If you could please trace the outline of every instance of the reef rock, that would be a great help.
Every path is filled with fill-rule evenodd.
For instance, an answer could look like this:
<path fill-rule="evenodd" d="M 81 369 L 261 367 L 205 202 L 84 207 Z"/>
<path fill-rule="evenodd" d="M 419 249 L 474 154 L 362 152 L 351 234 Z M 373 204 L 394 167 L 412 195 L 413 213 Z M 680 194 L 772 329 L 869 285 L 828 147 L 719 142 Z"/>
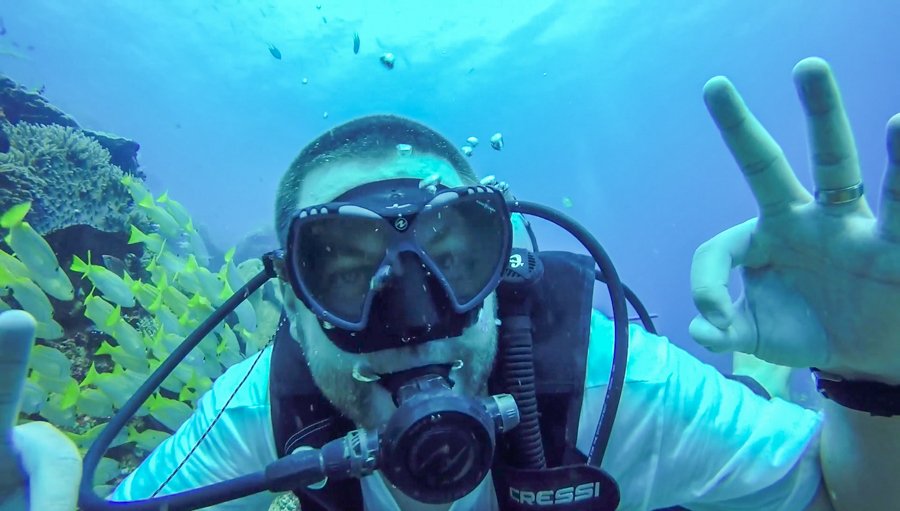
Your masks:
<path fill-rule="evenodd" d="M 11 124 L 17 124 L 23 122 L 31 124 L 54 125 L 74 128 L 81 131 L 87 136 L 95 140 L 110 153 L 110 163 L 117 166 L 125 172 L 141 178 L 145 178 L 139 167 L 137 160 L 137 153 L 140 147 L 137 142 L 113 135 L 81 128 L 75 120 L 48 102 L 39 93 L 26 89 L 5 76 L 0 75 L 0 110 L 4 119 Z"/>
<path fill-rule="evenodd" d="M 126 172 L 142 180 L 136 157 L 139 145 L 135 142 L 113 135 L 82 129 L 74 119 L 49 103 L 39 94 L 20 86 L 8 78 L 0 76 L 0 213 L 19 203 L 30 201 L 33 205 L 26 219 L 42 236 L 73 226 L 86 226 L 107 233 L 128 233 L 128 225 L 133 219 L 134 201 L 121 181 Z"/>

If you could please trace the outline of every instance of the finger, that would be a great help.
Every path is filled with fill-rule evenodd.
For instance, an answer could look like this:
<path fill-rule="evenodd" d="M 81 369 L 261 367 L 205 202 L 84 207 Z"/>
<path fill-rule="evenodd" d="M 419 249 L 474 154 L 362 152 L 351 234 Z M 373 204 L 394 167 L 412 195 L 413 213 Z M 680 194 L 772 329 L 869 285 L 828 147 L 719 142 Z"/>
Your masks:
<path fill-rule="evenodd" d="M 879 212 L 879 232 L 883 238 L 895 242 L 900 241 L 900 114 L 896 114 L 889 121 L 887 127 L 887 137 L 888 163 L 882 187 L 882 195 Z"/>
<path fill-rule="evenodd" d="M 750 242 L 752 232 L 756 224 L 755 218 L 721 233 L 704 243 L 694 253 L 691 268 L 691 292 L 695 305 L 702 316 L 719 329 L 726 329 L 731 323 L 734 312 L 734 308 L 728 289 L 728 285 L 731 269 L 739 265 L 744 261 Z"/>
<path fill-rule="evenodd" d="M 47 422 L 33 422 L 16 427 L 13 434 L 17 449 L 21 454 L 23 467 L 29 475 L 29 494 L 30 510 L 71 511 L 76 508 L 79 484 L 82 473 L 82 461 L 76 445 L 61 432 Z"/>
<path fill-rule="evenodd" d="M 707 82 L 704 88 L 704 99 L 708 109 L 719 130 L 722 137 L 745 177 L 760 209 L 761 215 L 774 214 L 793 204 L 809 202 L 812 198 L 797 179 L 781 148 L 748 109 L 730 81 L 723 77 L 716 77 Z"/>
<path fill-rule="evenodd" d="M 29 355 L 33 344 L 36 324 L 33 317 L 25 311 L 10 310 L 0 314 L 0 494 L 6 494 L 12 488 L 23 483 L 16 450 L 12 444 L 12 429 L 18 417 L 20 396 L 26 373 Z"/>
<path fill-rule="evenodd" d="M 793 70 L 795 85 L 807 117 L 814 182 L 817 190 L 837 190 L 853 186 L 861 182 L 861 177 L 858 158 L 850 125 L 843 107 L 838 87 L 828 64 L 820 58 L 807 58 L 798 63 Z"/>
<path fill-rule="evenodd" d="M 741 314 L 737 314 L 734 321 L 727 327 L 723 329 L 714 325 L 701 315 L 696 316 L 689 325 L 689 333 L 698 344 L 715 353 L 733 352 L 752 353 L 756 348 L 756 330 L 754 324 Z"/>

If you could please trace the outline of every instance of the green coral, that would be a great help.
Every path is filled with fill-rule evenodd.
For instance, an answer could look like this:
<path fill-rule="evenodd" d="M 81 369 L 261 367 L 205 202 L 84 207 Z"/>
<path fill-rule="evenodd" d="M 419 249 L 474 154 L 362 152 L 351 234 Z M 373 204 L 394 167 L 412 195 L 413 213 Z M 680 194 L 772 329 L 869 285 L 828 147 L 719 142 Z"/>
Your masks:
<path fill-rule="evenodd" d="M 110 162 L 110 153 L 94 140 L 75 128 L 55 125 L 40 125 L 21 122 L 14 125 L 4 121 L 0 126 L 9 140 L 10 147 L 6 153 L 0 153 L 0 210 L 5 210 L 15 204 L 31 201 L 34 208 L 28 220 L 39 233 L 45 234 L 74 225 L 88 225 L 106 232 L 125 232 L 131 217 L 132 206 L 130 197 L 121 182 L 123 171 Z"/>

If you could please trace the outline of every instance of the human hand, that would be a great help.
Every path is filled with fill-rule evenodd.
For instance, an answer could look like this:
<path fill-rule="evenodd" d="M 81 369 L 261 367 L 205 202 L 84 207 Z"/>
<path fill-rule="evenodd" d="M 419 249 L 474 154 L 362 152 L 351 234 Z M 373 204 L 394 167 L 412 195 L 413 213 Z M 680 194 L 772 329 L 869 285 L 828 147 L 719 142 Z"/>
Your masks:
<path fill-rule="evenodd" d="M 77 447 L 61 432 L 47 422 L 33 422 L 15 426 L 19 410 L 19 402 L 35 332 L 35 321 L 30 315 L 22 311 L 7 311 L 0 314 L 0 511 L 20 511 L 29 509 L 35 511 L 72 511 L 76 507 L 78 487 L 81 478 L 82 464 Z"/>
<path fill-rule="evenodd" d="M 776 364 L 800 367 L 816 367 L 850 379 L 865 379 L 900 385 L 900 170 L 900 115 L 895 115 L 887 125 L 888 166 L 884 180 L 879 218 L 875 218 L 864 196 L 855 194 L 862 180 L 855 145 L 836 84 L 826 61 L 811 57 L 794 66 L 794 80 L 807 117 L 815 185 L 819 193 L 816 199 L 800 184 L 780 148 L 750 112 L 730 82 L 723 77 L 712 78 L 704 87 L 704 101 L 746 179 L 759 206 L 759 217 L 722 232 L 699 247 L 694 256 L 691 274 L 692 293 L 700 313 L 690 325 L 690 333 L 699 343 L 714 351 L 742 351 Z M 741 266 L 745 292 L 733 305 L 727 287 L 730 269 Z"/>

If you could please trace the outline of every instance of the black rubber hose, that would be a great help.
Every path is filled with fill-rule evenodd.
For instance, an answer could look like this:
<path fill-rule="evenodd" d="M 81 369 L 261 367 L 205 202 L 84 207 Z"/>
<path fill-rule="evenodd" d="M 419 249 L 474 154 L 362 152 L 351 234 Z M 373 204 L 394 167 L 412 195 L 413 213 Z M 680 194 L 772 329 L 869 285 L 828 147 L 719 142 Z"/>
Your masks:
<path fill-rule="evenodd" d="M 613 263 L 600 244 L 585 228 L 564 214 L 537 203 L 521 201 L 515 201 L 510 204 L 510 211 L 536 216 L 550 221 L 564 229 L 577 238 L 593 257 L 606 280 L 612 306 L 614 329 L 614 343 L 610 378 L 600 415 L 600 419 L 588 453 L 588 464 L 595 467 L 600 467 L 606 451 L 624 385 L 628 348 L 628 312 L 623 287 Z"/>
<path fill-rule="evenodd" d="M 657 334 L 656 329 L 650 314 L 634 292 L 629 287 L 623 283 L 622 286 L 625 298 L 638 315 L 645 329 L 650 333 Z M 606 284 L 606 280 L 599 269 L 595 269 L 595 279 Z"/>
<path fill-rule="evenodd" d="M 530 316 L 515 316 L 503 317 L 500 336 L 502 359 L 501 372 L 505 390 L 513 396 L 519 409 L 520 419 L 519 425 L 508 433 L 513 447 L 511 454 L 513 464 L 518 468 L 538 469 L 546 467 L 546 462 L 538 417 L 533 350 L 532 326 Z"/>

